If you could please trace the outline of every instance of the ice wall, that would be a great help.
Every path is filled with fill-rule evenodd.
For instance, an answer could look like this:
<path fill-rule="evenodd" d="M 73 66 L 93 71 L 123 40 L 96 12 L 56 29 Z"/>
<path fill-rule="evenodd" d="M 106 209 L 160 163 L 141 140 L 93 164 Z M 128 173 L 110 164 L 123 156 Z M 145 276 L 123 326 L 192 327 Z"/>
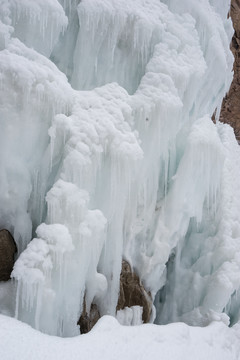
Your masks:
<path fill-rule="evenodd" d="M 240 262 L 237 255 L 239 224 L 236 216 L 238 195 L 233 205 L 232 199 L 238 186 L 239 152 L 230 127 L 212 123 L 211 116 L 215 110 L 220 108 L 222 99 L 231 84 L 233 58 L 229 49 L 232 32 L 231 20 L 227 18 L 229 2 L 220 7 L 217 1 L 177 0 L 153 1 L 137 0 L 27 1 L 1 0 L 0 24 L 0 102 L 1 134 L 0 225 L 13 232 L 21 253 L 12 274 L 16 288 L 16 317 L 47 333 L 64 336 L 72 336 L 78 334 L 77 322 L 82 311 L 84 295 L 88 312 L 93 301 L 97 304 L 101 314 L 115 314 L 118 295 L 121 264 L 123 256 L 138 273 L 147 290 L 156 298 L 152 319 L 160 323 L 182 319 L 187 322 L 200 324 L 212 314 L 226 312 L 237 319 L 238 303 L 237 292 L 239 284 L 236 276 Z M 231 154 L 234 147 L 236 155 Z"/>

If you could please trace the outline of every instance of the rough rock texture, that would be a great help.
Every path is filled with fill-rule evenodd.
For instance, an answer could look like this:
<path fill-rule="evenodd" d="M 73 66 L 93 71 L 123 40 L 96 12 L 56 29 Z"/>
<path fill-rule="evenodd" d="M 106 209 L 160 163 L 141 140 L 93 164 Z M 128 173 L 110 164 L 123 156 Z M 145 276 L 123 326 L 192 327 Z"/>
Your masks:
<path fill-rule="evenodd" d="M 140 306 L 144 309 L 143 310 L 142 319 L 144 323 L 148 323 L 150 319 L 152 310 L 152 302 L 151 295 L 147 293 L 140 281 L 140 280 L 136 273 L 133 272 L 129 263 L 123 260 L 122 263 L 122 269 L 120 277 L 120 286 L 119 297 L 117 306 L 116 310 L 124 309 L 125 307 Z M 80 329 L 81 334 L 88 333 L 98 321 L 100 317 L 100 313 L 96 304 L 92 304 L 90 309 L 90 313 L 87 312 L 86 307 L 86 302 L 84 296 L 83 306 L 83 310 L 80 318 L 78 322 Z"/>
<path fill-rule="evenodd" d="M 5 230 L 1 230 L 0 233 L 0 281 L 6 281 L 10 279 L 10 275 L 13 269 L 14 261 L 14 255 L 17 251 L 16 243 L 15 242 L 9 231 Z"/>
<path fill-rule="evenodd" d="M 236 137 L 240 142 L 240 0 L 232 0 L 231 5 L 230 15 L 232 19 L 235 32 L 232 41 L 231 45 L 231 49 L 233 53 L 235 58 L 234 69 L 234 78 L 229 92 L 224 100 L 220 117 L 220 121 L 230 124 L 234 129 Z"/>
<path fill-rule="evenodd" d="M 99 320 L 100 316 L 100 314 L 98 308 L 96 304 L 92 304 L 90 309 L 90 313 L 89 314 L 86 310 L 86 302 L 84 297 L 83 310 L 83 311 L 80 318 L 78 322 L 79 327 L 80 325 L 80 330 L 81 334 L 84 334 L 89 332 L 97 322 Z"/>
<path fill-rule="evenodd" d="M 132 270 L 128 262 L 124 261 L 122 263 L 122 269 L 120 279 L 120 289 L 118 302 L 117 306 L 117 310 L 123 309 L 126 307 L 136 306 L 137 305 L 143 307 L 143 312 L 142 319 L 144 323 L 148 323 L 150 319 L 152 308 L 152 300 L 150 294 L 148 294 L 141 283 L 139 278 L 136 273 L 132 272 Z"/>

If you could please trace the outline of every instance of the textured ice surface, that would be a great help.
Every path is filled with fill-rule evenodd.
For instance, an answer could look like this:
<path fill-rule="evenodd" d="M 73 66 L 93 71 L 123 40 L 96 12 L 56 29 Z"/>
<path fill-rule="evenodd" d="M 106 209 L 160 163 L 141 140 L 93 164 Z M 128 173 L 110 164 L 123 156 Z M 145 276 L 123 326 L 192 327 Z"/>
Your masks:
<path fill-rule="evenodd" d="M 125 307 L 124 309 L 120 310 L 117 311 L 116 316 L 117 319 L 119 323 L 125 326 L 132 326 L 141 325 L 142 323 L 142 316 L 143 308 L 139 306 L 133 306 L 131 307 Z"/>
<path fill-rule="evenodd" d="M 211 117 L 215 109 L 220 109 L 222 99 L 231 84 L 233 57 L 228 47 L 233 32 L 231 22 L 227 17 L 230 2 L 186 0 L 136 0 L 28 1 L 0 0 L 0 117 L 1 121 L 0 144 L 0 226 L 10 230 L 17 242 L 20 254 L 12 274 L 16 288 L 16 317 L 47 333 L 64 336 L 72 336 L 78 333 L 77 321 L 82 310 L 84 294 L 88 311 L 93 300 L 102 314 L 114 315 L 118 298 L 121 263 L 123 256 L 138 273 L 146 289 L 155 297 L 156 321 L 160 323 L 182 320 L 192 324 L 204 324 L 217 317 L 228 323 L 227 313 L 233 323 L 239 319 L 238 276 L 240 261 L 239 247 L 240 225 L 238 218 L 239 206 L 240 153 L 231 129 L 225 125 L 212 123 Z M 3 313 L 12 313 L 5 305 Z"/>

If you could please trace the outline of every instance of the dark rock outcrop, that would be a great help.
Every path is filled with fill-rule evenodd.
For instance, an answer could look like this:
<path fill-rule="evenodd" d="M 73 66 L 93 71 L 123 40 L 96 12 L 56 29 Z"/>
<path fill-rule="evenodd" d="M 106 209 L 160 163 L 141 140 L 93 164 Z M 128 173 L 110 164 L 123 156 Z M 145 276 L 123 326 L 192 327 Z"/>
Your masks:
<path fill-rule="evenodd" d="M 14 256 L 17 251 L 17 247 L 15 242 L 12 236 L 8 230 L 1 230 L 0 233 L 0 281 L 6 281 L 10 279 L 10 276 L 13 269 L 14 261 Z"/>
<path fill-rule="evenodd" d="M 220 121 L 229 124 L 233 127 L 235 132 L 236 137 L 240 142 L 240 0 L 231 0 L 231 6 L 230 15 L 232 19 L 235 32 L 232 41 L 231 45 L 231 49 L 235 58 L 234 67 L 234 77 L 229 92 L 225 98 L 223 102 L 220 117 Z"/>
<path fill-rule="evenodd" d="M 118 302 L 117 306 L 117 310 L 123 309 L 126 307 L 137 306 L 141 306 L 143 309 L 142 319 L 144 323 L 148 323 L 150 319 L 152 308 L 152 300 L 150 295 L 144 288 L 139 278 L 136 273 L 132 272 L 131 267 L 128 262 L 124 261 L 122 263 L 122 269 L 120 279 L 120 289 Z"/>
<path fill-rule="evenodd" d="M 118 303 L 116 309 L 117 311 L 126 308 L 124 307 L 140 306 L 143 308 L 142 319 L 144 323 L 148 323 L 150 320 L 152 309 L 152 299 L 150 293 L 147 293 L 140 280 L 137 274 L 133 272 L 129 263 L 123 260 L 122 263 L 122 269 L 120 277 L 120 287 Z M 86 301 L 84 296 L 83 305 L 83 309 L 82 313 L 78 322 L 80 329 L 81 334 L 88 333 L 98 321 L 100 317 L 100 313 L 96 304 L 92 304 L 89 313 L 86 310 Z"/>
<path fill-rule="evenodd" d="M 100 316 L 100 314 L 98 308 L 96 304 L 92 304 L 90 309 L 90 313 L 89 314 L 86 310 L 86 305 L 85 296 L 84 298 L 83 307 L 83 311 L 78 322 L 79 327 L 80 325 L 80 330 L 81 334 L 84 334 L 89 332 L 97 322 L 99 320 Z"/>

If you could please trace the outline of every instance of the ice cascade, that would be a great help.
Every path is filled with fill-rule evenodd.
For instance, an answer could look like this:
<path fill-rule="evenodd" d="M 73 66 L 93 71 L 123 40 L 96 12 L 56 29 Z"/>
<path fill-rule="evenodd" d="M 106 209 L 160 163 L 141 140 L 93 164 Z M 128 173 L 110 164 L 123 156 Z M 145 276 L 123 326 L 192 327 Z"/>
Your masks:
<path fill-rule="evenodd" d="M 233 32 L 231 20 L 227 17 L 231 1 L 203 0 L 58 0 L 0 0 L 0 218 L 0 226 L 11 231 L 18 245 L 19 255 L 12 273 L 12 293 L 16 292 L 15 316 L 40 330 L 53 335 L 73 336 L 79 333 L 77 323 L 84 305 L 89 312 L 92 303 L 96 303 L 101 314 L 116 315 L 122 258 L 126 260 L 138 274 L 142 282 L 154 301 L 152 321 L 167 323 L 180 320 L 193 325 L 203 325 L 214 319 L 235 322 L 239 319 L 240 299 L 238 292 L 240 285 L 240 219 L 240 151 L 231 128 L 218 122 L 214 124 L 210 118 L 215 110 L 217 119 L 222 101 L 231 84 L 233 58 L 229 46 Z M 133 316 L 141 316 L 142 310 L 137 308 Z M 124 321 L 123 313 L 117 316 Z M 140 323 L 137 317 L 132 323 Z"/>

